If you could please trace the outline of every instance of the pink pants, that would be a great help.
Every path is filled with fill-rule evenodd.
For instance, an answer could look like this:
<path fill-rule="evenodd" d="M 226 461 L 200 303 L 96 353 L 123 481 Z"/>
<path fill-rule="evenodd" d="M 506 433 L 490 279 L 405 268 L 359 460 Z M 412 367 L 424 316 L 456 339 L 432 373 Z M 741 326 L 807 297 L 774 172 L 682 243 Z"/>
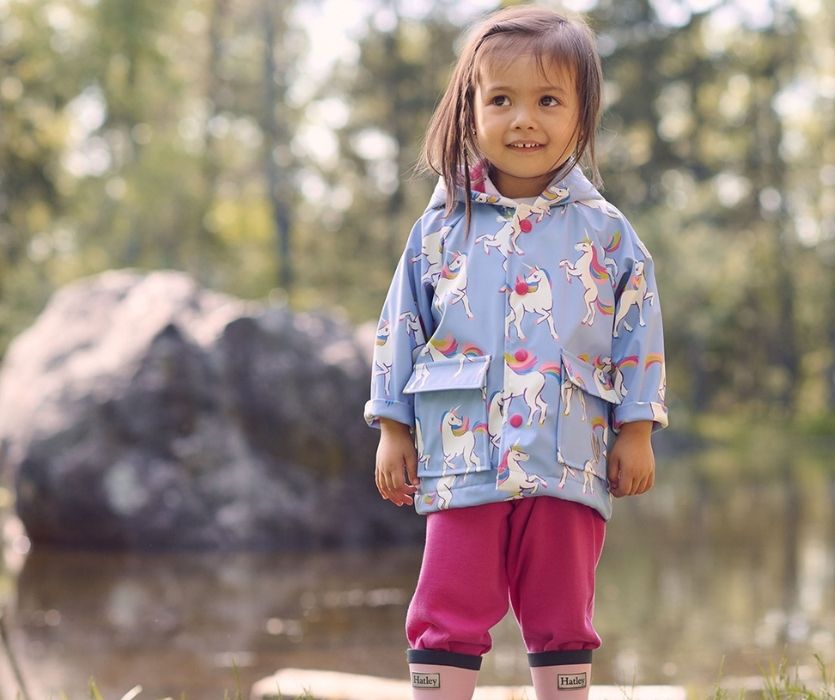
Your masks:
<path fill-rule="evenodd" d="M 407 613 L 406 634 L 412 650 L 435 650 L 456 655 L 481 656 L 493 647 L 489 630 L 503 618 L 511 603 L 529 653 L 595 649 L 602 643 L 592 625 L 595 572 L 604 541 L 605 521 L 596 511 L 587 506 L 558 498 L 543 496 L 430 513 L 427 517 L 426 541 L 419 581 Z"/>

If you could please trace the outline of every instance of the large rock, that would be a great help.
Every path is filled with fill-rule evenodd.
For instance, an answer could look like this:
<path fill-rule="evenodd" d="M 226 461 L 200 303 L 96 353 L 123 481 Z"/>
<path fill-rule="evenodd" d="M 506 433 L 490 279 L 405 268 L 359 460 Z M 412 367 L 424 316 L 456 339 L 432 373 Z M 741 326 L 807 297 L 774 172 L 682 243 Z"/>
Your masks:
<path fill-rule="evenodd" d="M 421 517 L 381 501 L 374 485 L 373 472 L 377 432 L 366 427 L 361 414 L 368 390 L 373 327 L 355 331 L 336 317 L 323 313 L 293 313 L 285 308 L 268 308 L 201 289 L 186 275 L 174 272 L 111 271 L 70 285 L 56 293 L 35 323 L 11 344 L 0 373 L 0 469 L 14 476 L 18 512 L 32 540 L 79 545 L 121 546 L 294 548 L 315 545 L 375 544 L 413 540 L 422 527 Z"/>

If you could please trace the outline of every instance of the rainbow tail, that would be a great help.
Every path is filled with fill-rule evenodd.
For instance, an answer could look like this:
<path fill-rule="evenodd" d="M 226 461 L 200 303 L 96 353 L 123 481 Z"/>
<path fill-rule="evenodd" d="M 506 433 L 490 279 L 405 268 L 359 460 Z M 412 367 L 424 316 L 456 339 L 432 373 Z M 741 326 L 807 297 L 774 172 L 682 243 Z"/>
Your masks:
<path fill-rule="evenodd" d="M 483 422 L 479 422 L 473 425 L 472 432 L 475 433 L 480 433 L 485 435 L 489 435 L 488 431 L 488 427 L 487 423 Z"/>
<path fill-rule="evenodd" d="M 540 372 L 545 375 L 554 376 L 552 377 L 560 378 L 561 374 L 561 368 L 559 363 L 548 362 L 542 364 L 540 368 Z"/>
<path fill-rule="evenodd" d="M 599 310 L 602 314 L 607 315 L 614 315 L 614 306 L 603 303 L 599 298 L 596 303 Z"/>

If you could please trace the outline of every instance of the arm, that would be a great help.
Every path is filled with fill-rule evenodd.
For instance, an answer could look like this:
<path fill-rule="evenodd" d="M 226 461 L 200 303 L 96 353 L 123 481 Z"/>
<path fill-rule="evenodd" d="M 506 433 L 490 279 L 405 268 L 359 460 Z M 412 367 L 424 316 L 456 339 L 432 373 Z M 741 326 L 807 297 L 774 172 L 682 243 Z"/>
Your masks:
<path fill-rule="evenodd" d="M 622 240 L 616 258 L 619 274 L 616 286 L 612 357 L 618 383 L 621 387 L 622 402 L 614 407 L 613 428 L 617 436 L 608 456 L 608 475 L 612 494 L 618 496 L 643 494 L 654 485 L 655 462 L 650 439 L 652 433 L 669 425 L 665 397 L 666 384 L 661 311 L 652 257 L 627 221 L 621 219 Z"/>
<path fill-rule="evenodd" d="M 419 220 L 413 228 L 395 271 L 380 315 L 372 361 L 370 396 L 364 407 L 364 418 L 369 427 L 382 429 L 381 418 L 388 418 L 410 427 L 414 427 L 413 395 L 402 392 L 414 368 L 414 358 L 434 331 L 435 323 L 431 307 L 434 289 L 426 273 L 426 260 L 422 253 L 423 220 Z"/>
<path fill-rule="evenodd" d="M 434 291 L 431 285 L 431 276 L 425 274 L 426 260 L 421 253 L 423 228 L 420 220 L 413 229 L 396 269 L 381 313 L 373 356 L 370 397 L 364 408 L 364 418 L 369 426 L 381 430 L 375 465 L 375 481 L 381 496 L 400 506 L 413 503 L 412 495 L 417 489 L 417 456 L 410 428 L 414 425 L 413 396 L 402 391 L 413 371 L 414 357 L 434 331 L 434 319 L 431 313 L 431 302 Z"/>

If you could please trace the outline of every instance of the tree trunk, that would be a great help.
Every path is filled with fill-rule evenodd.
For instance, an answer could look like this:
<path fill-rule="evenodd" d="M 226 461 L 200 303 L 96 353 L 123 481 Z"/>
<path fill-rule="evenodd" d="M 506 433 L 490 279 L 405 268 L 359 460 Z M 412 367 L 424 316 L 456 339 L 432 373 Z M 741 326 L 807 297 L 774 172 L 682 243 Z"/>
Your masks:
<path fill-rule="evenodd" d="M 288 10 L 287 3 L 280 4 L 265 1 L 263 5 L 264 35 L 264 115 L 262 127 L 264 135 L 264 160 L 269 199 L 272 213 L 278 268 L 277 285 L 284 289 L 289 298 L 293 285 L 293 272 L 290 249 L 290 234 L 291 218 L 289 188 L 290 180 L 287 174 L 290 161 L 290 153 L 286 123 L 279 118 L 279 109 L 285 105 L 287 86 L 284 71 L 277 70 L 276 59 L 276 23 L 286 30 L 285 14 Z"/>
<path fill-rule="evenodd" d="M 211 134 L 210 125 L 212 121 L 220 112 L 222 107 L 219 103 L 221 98 L 223 46 L 221 31 L 227 20 L 230 0 L 213 0 L 210 10 L 208 37 L 209 47 L 209 62 L 206 78 L 205 95 L 210 108 L 204 127 L 204 149 L 202 161 L 202 188 L 201 199 L 196 212 L 196 236 L 194 244 L 193 261 L 190 272 L 195 279 L 203 285 L 210 285 L 208 259 L 207 251 L 213 234 L 207 223 L 207 218 L 213 204 L 220 168 L 215 148 L 216 140 Z"/>

